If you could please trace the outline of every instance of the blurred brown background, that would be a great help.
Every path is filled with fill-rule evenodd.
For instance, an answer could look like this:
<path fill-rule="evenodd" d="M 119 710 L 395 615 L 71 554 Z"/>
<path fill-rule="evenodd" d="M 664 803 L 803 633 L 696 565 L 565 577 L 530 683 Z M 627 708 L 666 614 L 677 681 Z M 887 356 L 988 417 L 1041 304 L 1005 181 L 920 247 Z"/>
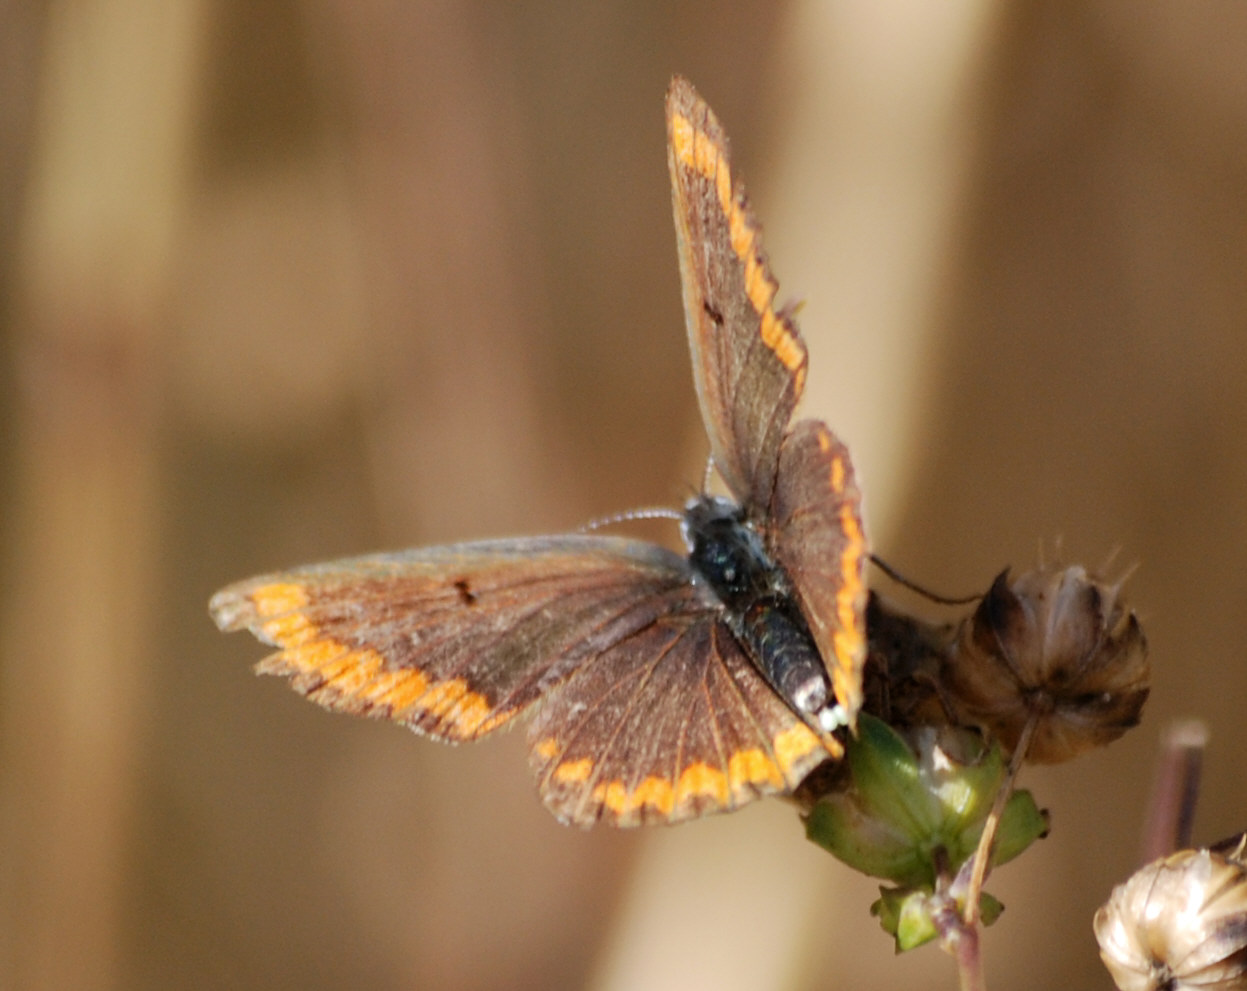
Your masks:
<path fill-rule="evenodd" d="M 690 385 L 666 177 L 662 99 L 671 72 L 689 75 L 728 125 L 785 292 L 799 298 L 812 358 L 805 412 L 825 417 L 853 446 L 877 549 L 906 572 L 949 593 L 982 590 L 999 567 L 1032 564 L 1040 545 L 1095 566 L 1117 548 L 1151 641 L 1156 680 L 1143 727 L 1103 753 L 1024 778 L 1053 815 L 1054 835 L 990 882 L 1010 909 L 985 942 L 993 987 L 1106 987 L 1089 927 L 1092 911 L 1135 864 L 1156 739 L 1168 718 L 1199 714 L 1213 729 L 1197 837 L 1208 842 L 1247 825 L 1242 787 L 1247 441 L 1247 8 L 1237 4 L 1023 3 L 484 4 L 110 0 L 0 5 L 0 519 L 0 988 L 952 988 L 953 968 L 933 947 L 897 960 L 865 910 L 875 889 L 804 842 L 796 816 L 780 802 L 672 830 L 582 833 L 557 826 L 534 798 L 520 734 L 453 751 L 388 726 L 331 717 L 249 670 L 261 647 L 214 632 L 205 603 L 216 587 L 259 570 L 387 547 L 567 528 L 624 508 L 680 502 L 699 481 L 705 450 Z"/>

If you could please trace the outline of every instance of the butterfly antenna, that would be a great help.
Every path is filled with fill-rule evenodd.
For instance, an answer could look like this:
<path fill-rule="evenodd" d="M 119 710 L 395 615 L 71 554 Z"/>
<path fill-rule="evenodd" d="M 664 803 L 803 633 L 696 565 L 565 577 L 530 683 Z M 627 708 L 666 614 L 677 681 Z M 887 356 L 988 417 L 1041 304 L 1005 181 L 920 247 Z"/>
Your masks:
<path fill-rule="evenodd" d="M 871 554 L 870 558 L 873 564 L 896 583 L 911 590 L 937 604 L 944 605 L 963 605 L 979 601 L 983 595 L 978 594 L 962 597 L 948 597 L 937 594 L 907 578 L 875 554 Z"/>
<path fill-rule="evenodd" d="M 577 531 L 581 533 L 587 533 L 604 527 L 638 520 L 667 519 L 677 521 L 683 521 L 683 515 L 678 511 L 665 507 L 654 507 L 627 511 L 591 521 L 583 525 Z"/>
<path fill-rule="evenodd" d="M 702 493 L 709 492 L 710 480 L 715 468 L 713 454 L 707 457 L 701 488 Z"/>

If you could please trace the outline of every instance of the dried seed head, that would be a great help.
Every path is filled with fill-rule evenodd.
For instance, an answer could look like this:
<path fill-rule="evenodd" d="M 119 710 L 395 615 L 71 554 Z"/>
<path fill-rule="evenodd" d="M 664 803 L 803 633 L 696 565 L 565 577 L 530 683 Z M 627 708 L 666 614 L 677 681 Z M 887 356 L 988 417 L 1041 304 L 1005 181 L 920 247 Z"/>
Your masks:
<path fill-rule="evenodd" d="M 1133 613 L 1122 605 L 1119 586 L 1094 580 L 1081 567 L 1047 568 L 1030 572 L 1010 583 L 1007 570 L 999 576 L 972 616 L 965 621 L 940 673 L 941 691 L 960 722 L 984 728 L 1011 753 L 1032 716 L 1037 721 L 1026 759 L 1042 764 L 1067 760 L 1088 749 L 1107 744 L 1137 723 L 1149 690 L 1150 671 L 1145 637 Z"/>
<path fill-rule="evenodd" d="M 1117 987 L 1123 991 L 1180 991 L 1199 988 L 1203 991 L 1241 991 L 1247 987 L 1247 869 L 1239 857 L 1206 850 L 1183 850 L 1147 865 L 1114 890 L 1108 902 L 1097 911 L 1093 925 L 1102 958 Z"/>

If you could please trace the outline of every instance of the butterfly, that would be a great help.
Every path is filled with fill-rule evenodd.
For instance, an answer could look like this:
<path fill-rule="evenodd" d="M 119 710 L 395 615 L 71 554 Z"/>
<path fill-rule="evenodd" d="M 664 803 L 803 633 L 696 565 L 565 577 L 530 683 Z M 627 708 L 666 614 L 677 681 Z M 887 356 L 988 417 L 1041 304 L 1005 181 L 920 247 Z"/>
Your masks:
<path fill-rule="evenodd" d="M 724 128 L 690 83 L 676 76 L 666 98 L 668 156 L 686 322 L 696 389 L 713 463 L 732 498 L 701 493 L 680 514 L 686 555 L 648 542 L 595 534 L 483 541 L 355 558 L 252 578 L 218 591 L 209 608 L 223 631 L 246 629 L 277 649 L 257 670 L 287 677 L 296 690 L 327 708 L 393 721 L 433 738 L 453 742 L 479 739 L 529 712 L 530 760 L 543 802 L 562 821 L 580 825 L 669 823 L 736 808 L 762 796 L 791 792 L 818 764 L 843 756 L 839 728 L 853 725 L 862 702 L 862 669 L 866 653 L 864 565 L 868 553 L 854 473 L 846 448 L 821 421 L 791 419 L 806 377 L 807 350 L 789 310 L 775 305 L 777 289 L 743 185 L 732 174 Z"/>

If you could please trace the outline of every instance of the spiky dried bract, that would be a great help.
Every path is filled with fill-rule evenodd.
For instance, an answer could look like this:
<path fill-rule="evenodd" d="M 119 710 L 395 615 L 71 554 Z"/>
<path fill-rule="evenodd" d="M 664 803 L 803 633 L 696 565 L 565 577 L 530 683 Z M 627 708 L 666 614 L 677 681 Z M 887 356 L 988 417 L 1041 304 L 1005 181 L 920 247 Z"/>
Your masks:
<path fill-rule="evenodd" d="M 1121 603 L 1120 584 L 1108 584 L 1091 577 L 1081 567 L 1035 569 L 1011 582 L 1007 571 L 999 576 L 972 616 L 965 621 L 941 671 L 941 691 L 960 723 L 982 727 L 1012 753 L 1030 719 L 1037 720 L 1026 758 L 1035 763 L 1063 762 L 1093 747 L 1106 745 L 1138 722 L 1149 691 L 1150 673 L 1146 641 L 1135 615 Z"/>
<path fill-rule="evenodd" d="M 1239 856 L 1204 849 L 1180 851 L 1146 865 L 1114 890 L 1108 902 L 1095 913 L 1094 928 L 1103 961 L 1120 991 L 1181 991 L 1198 988 L 1202 991 L 1226 991 L 1247 989 L 1247 869 Z"/>

